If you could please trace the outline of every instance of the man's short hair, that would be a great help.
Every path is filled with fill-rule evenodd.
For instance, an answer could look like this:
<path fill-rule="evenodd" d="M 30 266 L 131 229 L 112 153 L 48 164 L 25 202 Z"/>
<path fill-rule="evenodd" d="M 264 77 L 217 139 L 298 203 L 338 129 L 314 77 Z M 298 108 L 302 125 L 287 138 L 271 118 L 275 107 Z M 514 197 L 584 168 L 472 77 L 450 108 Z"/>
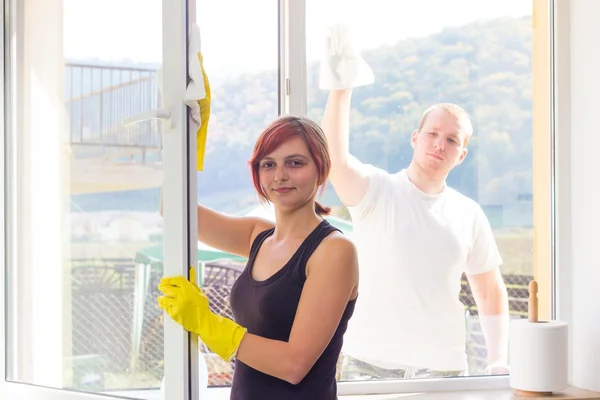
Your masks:
<path fill-rule="evenodd" d="M 464 146 L 468 144 L 470 138 L 473 133 L 473 129 L 471 121 L 469 116 L 467 112 L 461 107 L 456 104 L 452 103 L 438 103 L 431 106 L 425 110 L 422 116 L 421 121 L 419 127 L 419 131 L 421 131 L 425 123 L 428 116 L 432 111 L 437 110 L 442 110 L 457 118 L 463 127 L 465 135 Z"/>

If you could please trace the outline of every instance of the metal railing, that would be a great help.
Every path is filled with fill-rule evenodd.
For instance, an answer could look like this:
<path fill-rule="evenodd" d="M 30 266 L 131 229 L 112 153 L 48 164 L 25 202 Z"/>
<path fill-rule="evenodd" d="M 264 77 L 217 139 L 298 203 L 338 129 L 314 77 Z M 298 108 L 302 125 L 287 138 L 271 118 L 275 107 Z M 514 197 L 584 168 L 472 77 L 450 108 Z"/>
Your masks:
<path fill-rule="evenodd" d="M 67 139 L 76 158 L 97 157 L 104 157 L 123 161 L 151 163 L 160 161 L 161 137 L 161 123 L 155 119 L 123 127 L 122 120 L 128 117 L 160 106 L 160 98 L 158 86 L 155 77 L 156 69 L 67 63 L 65 67 L 65 107 L 67 119 Z"/>
<path fill-rule="evenodd" d="M 164 355 L 163 314 L 156 304 L 156 299 L 160 294 L 157 288 L 162 272 L 156 270 L 152 272 L 144 300 L 143 319 L 139 356 L 135 356 L 135 347 L 132 342 L 134 311 L 134 260 L 73 260 L 72 283 L 73 354 L 79 362 L 73 366 L 73 376 L 80 379 L 74 382 L 74 388 L 88 388 L 89 383 L 82 378 L 93 374 L 100 380 L 94 383 L 103 389 L 121 389 L 143 381 L 145 386 L 162 380 Z M 471 376 L 481 374 L 486 366 L 487 352 L 473 297 L 465 279 L 460 295 L 461 300 L 465 306 L 467 330 L 467 357 Z M 203 290 L 210 300 L 210 306 L 214 312 L 229 318 L 234 318 L 229 303 L 229 294 L 234 281 L 239 276 L 240 270 L 234 267 L 216 264 L 207 266 Z M 509 288 L 511 318 L 526 318 L 528 293 L 527 286 L 532 276 L 504 274 L 503 278 Z M 208 378 L 210 386 L 231 385 L 234 365 L 223 361 L 202 344 L 201 350 L 208 368 Z"/>

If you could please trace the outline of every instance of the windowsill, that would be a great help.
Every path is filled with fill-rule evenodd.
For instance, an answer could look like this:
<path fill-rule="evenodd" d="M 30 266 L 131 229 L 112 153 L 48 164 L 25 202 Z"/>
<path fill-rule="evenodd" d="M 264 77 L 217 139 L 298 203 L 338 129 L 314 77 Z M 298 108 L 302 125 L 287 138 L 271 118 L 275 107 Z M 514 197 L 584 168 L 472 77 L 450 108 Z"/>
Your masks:
<path fill-rule="evenodd" d="M 502 389 L 500 390 L 482 390 L 460 391 L 446 391 L 419 393 L 390 394 L 382 395 L 375 394 L 371 395 L 345 395 L 339 396 L 339 400 L 398 400 L 402 399 L 415 400 L 443 399 L 446 400 L 478 400 L 482 399 L 491 400 L 531 400 L 532 397 L 520 396 L 514 395 L 512 389 Z M 533 397 L 535 399 L 560 399 L 564 400 L 595 399 L 600 399 L 600 393 L 593 392 L 577 388 L 571 387 L 563 392 L 554 394 L 553 396 Z M 211 388 L 209 392 L 208 400 L 229 400 L 229 396 L 230 392 L 229 388 Z M 135 398 L 142 398 L 150 400 L 159 400 L 161 399 L 159 394 L 148 396 L 147 391 L 145 395 L 133 396 L 131 392 L 126 394 Z"/>
<path fill-rule="evenodd" d="M 569 390 L 549 396 L 538 397 L 520 396 L 515 395 L 511 389 L 495 390 L 454 391 L 419 393 L 410 393 L 390 395 L 367 395 L 341 396 L 339 400 L 392 400 L 401 399 L 420 400 L 424 399 L 465 400 L 478 400 L 482 399 L 497 400 L 520 400 L 543 399 L 557 399 L 568 400 L 591 399 L 600 399 L 600 393 L 598 393 L 576 388 L 569 388 Z"/>
<path fill-rule="evenodd" d="M 53 389 L 48 389 L 27 385 L 12 384 L 0 381 L 0 398 L 19 400 L 35 398 L 42 398 L 40 391 L 48 391 L 42 397 L 50 400 L 79 399 L 86 399 L 95 400 L 104 398 L 109 399 L 113 396 L 122 396 L 133 399 L 162 400 L 159 390 L 149 390 L 105 393 L 104 396 L 90 393 L 86 394 L 79 392 L 64 391 Z M 514 395 L 511 389 L 499 389 L 495 390 L 467 390 L 424 392 L 378 395 L 340 395 L 338 400 L 427 400 L 431 399 L 458 400 L 531 400 L 533 397 L 518 396 Z M 563 392 L 547 397 L 536 397 L 532 399 L 550 399 L 577 400 L 600 399 L 600 393 L 571 387 Z M 229 400 L 230 388 L 211 388 L 209 392 L 209 397 L 202 400 Z"/>

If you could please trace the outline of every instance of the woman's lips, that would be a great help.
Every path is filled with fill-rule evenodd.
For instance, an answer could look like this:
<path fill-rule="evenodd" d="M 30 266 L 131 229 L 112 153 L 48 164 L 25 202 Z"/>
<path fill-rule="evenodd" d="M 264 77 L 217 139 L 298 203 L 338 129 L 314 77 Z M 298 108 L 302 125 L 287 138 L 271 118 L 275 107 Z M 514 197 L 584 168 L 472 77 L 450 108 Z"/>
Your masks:
<path fill-rule="evenodd" d="M 286 188 L 277 188 L 273 189 L 275 192 L 280 193 L 287 193 L 294 189 L 292 188 L 284 187 Z"/>

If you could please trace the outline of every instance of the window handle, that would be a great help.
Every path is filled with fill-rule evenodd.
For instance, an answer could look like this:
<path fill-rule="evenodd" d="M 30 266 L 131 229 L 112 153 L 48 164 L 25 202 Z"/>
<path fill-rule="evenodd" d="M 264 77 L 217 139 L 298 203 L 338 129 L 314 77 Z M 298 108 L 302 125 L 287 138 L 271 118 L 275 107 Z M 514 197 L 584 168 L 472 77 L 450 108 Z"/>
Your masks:
<path fill-rule="evenodd" d="M 171 112 L 169 109 L 159 108 L 158 109 L 154 109 L 126 118 L 122 120 L 122 125 L 126 126 L 154 119 L 169 120 L 171 119 Z"/>

